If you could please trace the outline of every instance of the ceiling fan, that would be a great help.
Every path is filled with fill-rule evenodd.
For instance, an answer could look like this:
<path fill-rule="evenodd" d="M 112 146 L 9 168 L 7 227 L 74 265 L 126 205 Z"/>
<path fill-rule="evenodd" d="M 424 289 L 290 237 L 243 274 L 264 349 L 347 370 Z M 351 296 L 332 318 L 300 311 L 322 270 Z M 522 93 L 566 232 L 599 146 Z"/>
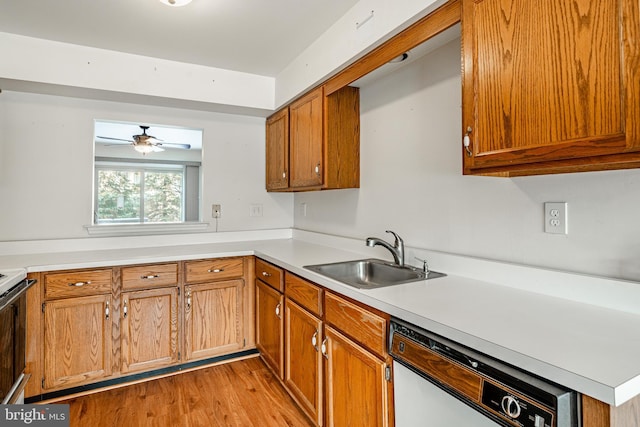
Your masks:
<path fill-rule="evenodd" d="M 142 130 L 142 134 L 132 136 L 132 139 L 126 139 L 101 136 L 97 136 L 97 138 L 118 141 L 123 141 L 131 143 L 135 150 L 143 154 L 154 152 L 164 151 L 163 145 L 169 148 L 191 149 L 191 145 L 189 144 L 173 143 L 164 141 L 146 133 L 150 126 L 138 125 Z"/>

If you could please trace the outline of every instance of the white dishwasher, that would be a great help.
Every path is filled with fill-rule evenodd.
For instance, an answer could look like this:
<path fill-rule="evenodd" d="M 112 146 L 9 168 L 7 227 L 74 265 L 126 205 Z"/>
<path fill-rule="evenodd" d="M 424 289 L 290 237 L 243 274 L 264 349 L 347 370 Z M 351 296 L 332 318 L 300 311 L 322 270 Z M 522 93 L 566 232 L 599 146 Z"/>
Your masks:
<path fill-rule="evenodd" d="M 497 427 L 499 424 L 463 403 L 427 380 L 395 361 L 393 365 L 394 373 L 394 393 L 395 427 L 459 427 L 463 426 L 484 427 Z"/>
<path fill-rule="evenodd" d="M 498 427 L 579 427 L 578 407 L 579 403 L 578 393 L 534 376 L 430 332 L 398 319 L 392 318 L 390 334 L 390 353 L 394 359 L 394 391 L 396 427 Z"/>

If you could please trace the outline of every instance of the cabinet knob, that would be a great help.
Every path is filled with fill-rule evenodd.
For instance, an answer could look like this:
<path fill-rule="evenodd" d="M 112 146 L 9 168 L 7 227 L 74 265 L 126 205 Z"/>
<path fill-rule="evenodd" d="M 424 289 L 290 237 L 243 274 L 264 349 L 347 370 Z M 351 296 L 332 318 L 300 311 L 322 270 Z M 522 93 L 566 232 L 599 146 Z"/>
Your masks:
<path fill-rule="evenodd" d="M 327 350 L 327 343 L 328 339 L 326 336 L 325 338 L 322 342 L 321 347 L 321 352 L 324 357 L 328 360 L 329 358 Z"/>
<path fill-rule="evenodd" d="M 315 167 L 315 173 L 318 175 L 320 175 L 320 168 L 321 164 L 319 161 Z"/>
<path fill-rule="evenodd" d="M 108 320 L 110 317 L 110 305 L 109 301 L 106 301 L 105 308 L 105 318 Z"/>
<path fill-rule="evenodd" d="M 281 310 L 281 303 L 278 303 L 275 309 L 275 313 L 278 318 L 281 318 L 280 314 Z"/>
<path fill-rule="evenodd" d="M 472 158 L 472 152 L 470 148 L 471 141 L 471 137 L 470 136 L 472 132 L 472 127 L 468 126 L 465 134 L 463 140 L 463 145 L 468 156 Z"/>
<path fill-rule="evenodd" d="M 283 171 L 282 176 L 283 179 L 286 179 L 286 171 Z"/>
<path fill-rule="evenodd" d="M 186 295 L 187 297 L 187 303 L 186 301 L 187 306 L 187 310 L 190 310 L 191 308 L 191 291 L 189 290 Z"/>

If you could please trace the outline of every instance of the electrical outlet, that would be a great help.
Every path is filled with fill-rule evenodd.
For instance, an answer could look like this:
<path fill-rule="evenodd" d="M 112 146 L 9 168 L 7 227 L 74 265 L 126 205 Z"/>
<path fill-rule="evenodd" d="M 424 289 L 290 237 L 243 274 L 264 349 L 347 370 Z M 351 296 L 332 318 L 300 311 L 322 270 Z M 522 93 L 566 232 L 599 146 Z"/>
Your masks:
<path fill-rule="evenodd" d="M 221 205 L 219 204 L 213 204 L 212 207 L 212 217 L 215 218 L 220 218 L 221 216 Z"/>
<path fill-rule="evenodd" d="M 544 204 L 545 214 L 545 232 L 555 234 L 568 234 L 567 202 L 547 202 Z"/>

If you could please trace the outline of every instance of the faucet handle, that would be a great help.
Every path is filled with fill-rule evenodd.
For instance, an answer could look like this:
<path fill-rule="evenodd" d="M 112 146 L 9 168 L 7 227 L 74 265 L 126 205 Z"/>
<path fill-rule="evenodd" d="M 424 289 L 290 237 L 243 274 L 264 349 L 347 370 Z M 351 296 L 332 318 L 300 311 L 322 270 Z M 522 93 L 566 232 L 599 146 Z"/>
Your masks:
<path fill-rule="evenodd" d="M 396 233 L 395 232 L 390 230 L 386 230 L 386 233 L 390 233 L 394 236 L 395 240 L 395 244 L 397 247 L 399 243 L 403 243 L 403 239 Z"/>
<path fill-rule="evenodd" d="M 423 271 L 425 274 L 429 274 L 430 270 L 429 269 L 428 263 L 426 259 L 424 259 L 417 257 L 413 257 L 417 260 L 422 262 L 423 264 Z"/>

